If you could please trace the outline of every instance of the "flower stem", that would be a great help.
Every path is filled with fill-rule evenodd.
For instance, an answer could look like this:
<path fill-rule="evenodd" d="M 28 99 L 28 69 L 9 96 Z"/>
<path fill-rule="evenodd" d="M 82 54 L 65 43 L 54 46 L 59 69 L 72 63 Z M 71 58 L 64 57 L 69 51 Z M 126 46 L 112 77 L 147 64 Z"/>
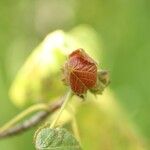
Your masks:
<path fill-rule="evenodd" d="M 72 91 L 70 90 L 69 90 L 62 105 L 59 112 L 58 113 L 56 117 L 50 126 L 50 128 L 54 128 L 58 121 L 60 117 L 68 102 L 71 98 L 73 95 Z"/>
<path fill-rule="evenodd" d="M 4 132 L 5 131 L 14 125 L 18 122 L 22 120 L 23 118 L 32 113 L 36 111 L 43 110 L 49 111 L 48 110 L 48 105 L 44 104 L 37 104 L 35 105 L 34 105 L 28 108 L 24 111 L 11 120 L 2 127 L 0 129 L 0 133 Z"/>

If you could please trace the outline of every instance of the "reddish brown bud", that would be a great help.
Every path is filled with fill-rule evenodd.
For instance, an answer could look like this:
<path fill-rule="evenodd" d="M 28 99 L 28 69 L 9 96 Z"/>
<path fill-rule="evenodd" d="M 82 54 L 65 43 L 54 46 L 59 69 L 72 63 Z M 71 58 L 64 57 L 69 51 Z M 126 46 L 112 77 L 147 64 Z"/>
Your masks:
<path fill-rule="evenodd" d="M 87 55 L 83 49 L 78 49 L 74 51 L 69 55 L 69 58 L 65 65 L 63 69 L 64 77 L 63 81 L 68 85 L 69 85 L 74 93 L 78 95 L 81 95 L 87 92 L 88 89 L 91 89 L 95 87 L 97 82 L 98 73 L 97 72 L 97 65 L 95 61 L 90 57 Z"/>

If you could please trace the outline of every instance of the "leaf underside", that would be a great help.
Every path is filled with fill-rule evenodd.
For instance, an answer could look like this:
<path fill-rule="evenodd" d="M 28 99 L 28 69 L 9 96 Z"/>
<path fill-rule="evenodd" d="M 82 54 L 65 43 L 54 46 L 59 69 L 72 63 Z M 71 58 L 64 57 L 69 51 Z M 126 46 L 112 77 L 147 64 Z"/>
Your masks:
<path fill-rule="evenodd" d="M 81 150 L 81 148 L 79 142 L 74 138 L 72 134 L 67 131 L 66 129 L 62 128 L 57 128 L 51 129 L 53 128 L 45 127 L 47 128 L 40 129 L 36 135 L 35 140 L 35 145 L 37 150 Z"/>

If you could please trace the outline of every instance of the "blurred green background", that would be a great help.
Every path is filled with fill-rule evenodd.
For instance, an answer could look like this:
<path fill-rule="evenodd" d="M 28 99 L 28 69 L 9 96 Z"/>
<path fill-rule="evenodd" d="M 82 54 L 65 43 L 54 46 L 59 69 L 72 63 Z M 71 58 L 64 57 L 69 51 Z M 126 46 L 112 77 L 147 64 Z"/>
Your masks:
<path fill-rule="evenodd" d="M 99 57 L 99 61 L 104 68 L 108 68 L 111 74 L 111 82 L 110 87 L 117 97 L 117 99 L 127 114 L 129 119 L 133 121 L 137 128 L 139 133 L 150 143 L 150 85 L 150 68 L 149 70 L 150 62 L 150 0 L 94 0 L 90 1 L 86 0 L 15 0 L 1 0 L 0 3 L 0 126 L 20 111 L 9 100 L 8 93 L 9 88 L 17 72 L 31 52 L 45 37 L 50 32 L 57 29 L 62 29 L 67 31 L 81 24 L 87 24 L 94 28 L 99 37 L 99 41 L 102 42 L 102 47 L 103 51 L 101 56 Z M 22 135 L 0 141 L 0 150 L 19 150 L 34 149 L 32 142 L 32 136 L 35 130 L 32 130 Z"/>

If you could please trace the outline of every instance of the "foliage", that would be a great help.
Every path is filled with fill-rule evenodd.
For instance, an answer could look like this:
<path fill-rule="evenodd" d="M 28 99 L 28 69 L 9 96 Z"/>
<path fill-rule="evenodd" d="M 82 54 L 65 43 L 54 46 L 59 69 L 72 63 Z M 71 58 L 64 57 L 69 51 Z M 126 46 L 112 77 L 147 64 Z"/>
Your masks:
<path fill-rule="evenodd" d="M 81 116 L 88 113 L 82 113 L 83 108 L 75 102 L 79 101 L 79 97 L 74 96 L 69 104 L 71 111 L 66 105 L 69 99 L 65 100 L 59 112 L 57 113 L 54 112 L 54 115 L 46 120 L 51 123 L 51 127 L 43 128 L 37 132 L 35 140 L 36 148 L 39 149 L 43 149 L 44 145 L 39 146 L 43 139 L 54 133 L 60 133 L 58 131 L 62 131 L 62 129 L 58 129 L 54 127 L 63 124 L 61 125 L 68 123 L 72 124 L 76 114 L 79 111 L 80 112 L 79 119 L 77 114 L 77 116 L 79 127 L 83 130 L 79 131 L 85 136 L 82 136 L 83 145 L 87 150 L 92 148 L 99 149 L 107 146 L 107 142 L 100 144 L 98 138 L 102 137 L 101 142 L 105 139 L 105 133 L 101 132 L 101 129 L 103 128 L 107 130 L 107 127 L 110 128 L 110 133 L 107 139 L 110 142 L 108 143 L 115 142 L 113 138 L 111 138 L 114 134 L 113 130 L 117 128 L 116 135 L 119 141 L 128 141 L 123 147 L 126 149 L 139 149 L 145 150 L 146 148 L 145 142 L 140 141 L 140 135 L 137 134 L 130 125 L 129 121 L 126 122 L 126 119 L 120 122 L 124 124 L 121 124 L 117 122 L 123 118 L 127 117 L 123 115 L 123 111 L 119 105 L 114 97 L 106 89 L 106 93 L 102 97 L 98 96 L 94 97 L 88 92 L 84 97 L 87 102 L 85 103 L 89 105 L 87 112 L 90 112 L 91 118 L 89 119 L 85 116 Z M 25 63 L 25 64 L 21 69 L 11 87 L 10 94 L 13 101 L 18 106 L 22 106 L 27 104 L 36 103 L 40 101 L 43 102 L 44 99 L 51 100 L 63 94 L 66 89 L 64 85 L 61 83 L 60 76 L 59 65 L 65 62 L 66 54 L 70 53 L 72 45 L 76 46 L 74 47 L 85 45 L 79 42 L 70 32 L 69 34 L 62 31 L 56 31 L 47 36 L 45 40 L 41 43 L 39 47 L 34 50 Z M 101 93 L 105 86 L 109 83 L 108 76 L 107 72 L 102 70 L 96 74 L 98 78 L 99 82 L 97 89 L 90 90 L 95 93 Z M 72 33 L 75 31 L 79 36 L 84 34 L 80 30 L 91 32 L 92 39 L 97 37 L 95 33 L 89 28 L 85 26 L 77 27 Z M 96 49 L 94 50 L 91 45 L 87 43 L 86 47 L 88 48 L 87 51 L 96 56 L 98 52 Z M 54 140 L 54 144 L 59 143 L 56 136 L 55 138 L 48 137 L 46 147 L 50 149 L 49 143 Z M 122 148 L 122 145 L 118 145 L 119 143 L 117 142 L 117 144 L 113 144 L 107 148 L 117 149 Z M 73 141 L 77 144 L 75 139 L 71 135 L 69 132 L 63 129 L 63 133 L 65 132 Z M 65 108 L 67 109 L 66 114 L 71 114 L 68 120 L 63 112 Z M 77 129 L 74 129 L 74 124 L 72 128 L 76 137 L 78 137 Z M 94 103 L 96 104 L 94 110 L 88 110 Z M 106 123 L 106 126 L 102 127 L 98 127 L 102 122 Z M 92 131 L 89 130 L 91 125 L 89 126 L 87 125 L 88 123 L 93 124 Z M 129 133 L 129 135 L 123 134 L 122 129 Z M 86 143 L 91 143 L 96 143 L 92 147 Z M 15 119 L 11 121 L 14 124 L 17 119 Z M 103 116 L 102 118 L 98 118 L 99 114 Z M 96 108 L 98 105 L 98 111 L 95 113 Z M 93 136 L 91 140 L 88 135 Z M 45 111 L 49 109 L 44 107 Z M 97 119 L 93 121 L 96 115 Z M 82 41 L 84 40 L 84 36 L 80 36 L 83 37 Z M 22 116 L 17 117 L 22 119 Z M 95 42 L 95 48 L 97 45 Z M 89 102 L 88 99 L 92 99 Z M 95 126 L 97 130 L 94 130 Z M 75 59 L 79 57 L 74 57 Z M 76 112 L 71 112 L 74 110 Z M 87 122 L 89 120 L 92 122 Z M 107 122 L 109 122 L 108 127 Z M 132 137 L 130 141 L 130 136 Z M 49 86 L 45 86 L 48 84 Z M 75 128 L 77 128 L 76 124 Z M 4 128 L 5 130 L 8 128 Z M 87 134 L 89 131 L 89 135 Z M 94 41 L 93 46 L 94 48 Z M 85 138 L 88 137 L 89 139 Z M 74 84 L 74 82 L 71 83 Z M 88 147 L 85 146 L 88 145 Z"/>
<path fill-rule="evenodd" d="M 105 149 L 112 150 L 145 149 L 146 141 L 149 146 L 150 132 L 149 105 L 150 101 L 149 97 L 149 81 L 150 72 L 149 68 L 150 62 L 149 56 L 150 52 L 149 36 L 150 32 L 149 28 L 150 24 L 149 16 L 150 8 L 149 1 L 143 0 L 109 1 L 95 0 L 91 1 L 81 0 L 44 0 L 46 1 L 38 0 L 34 1 L 24 0 L 0 0 L 0 16 L 1 20 L 0 25 L 0 91 L 1 98 L 0 113 L 1 118 L 0 123 L 1 125 L 23 109 L 20 110 L 8 100 L 12 100 L 15 105 L 27 107 L 29 105 L 39 102 L 51 101 L 58 98 L 60 93 L 64 93 L 65 89 L 60 80 L 61 89 L 58 93 L 55 89 L 52 93 L 50 87 L 45 89 L 35 88 L 42 86 L 36 77 L 32 79 L 34 72 L 25 78 L 32 83 L 36 79 L 38 85 L 33 84 L 24 89 L 22 85 L 17 89 L 19 93 L 10 94 L 11 98 L 7 94 L 12 82 L 16 77 L 18 71 L 36 46 L 42 41 L 48 33 L 58 29 L 62 29 L 64 33 L 68 35 L 66 39 L 70 42 L 70 51 L 76 47 L 82 47 L 87 50 L 90 55 L 98 60 L 100 66 L 109 69 L 111 76 L 111 83 L 108 89 L 100 96 L 96 97 L 97 101 L 96 105 L 91 102 L 91 97 L 78 108 L 70 101 L 71 106 L 75 106 L 75 110 L 80 131 L 83 146 L 87 150 L 96 149 L 94 150 Z M 0 148 L 4 150 L 19 150 L 34 149 L 32 142 L 32 136 L 35 129 L 33 129 L 28 132 L 19 136 L 0 141 Z M 68 119 L 71 113 L 65 110 L 60 119 L 60 123 L 64 120 L 63 124 L 72 120 Z M 89 27 L 85 28 L 77 25 L 85 23 L 93 27 L 89 31 Z M 81 102 L 81 98 L 73 97 L 74 102 Z M 47 121 L 51 121 L 56 114 L 54 112 L 54 116 L 50 117 Z M 58 86 L 53 82 L 50 83 L 54 87 Z M 25 93 L 29 88 L 32 93 Z M 54 81 L 56 74 L 50 78 Z M 33 64 L 29 62 L 29 67 Z M 96 46 L 100 44 L 100 48 Z M 32 80 L 28 80 L 31 76 Z M 78 45 L 75 43 L 81 43 Z M 16 96 L 20 94 L 22 96 Z"/>
<path fill-rule="evenodd" d="M 23 106 L 28 104 L 34 103 L 37 101 L 42 101 L 52 99 L 63 94 L 65 90 L 65 85 L 64 87 L 60 79 L 61 78 L 60 74 L 62 65 L 66 58 L 66 56 L 65 55 L 70 53 L 70 52 L 75 49 L 72 47 L 81 47 L 83 46 L 88 49 L 86 51 L 91 53 L 93 55 L 91 56 L 96 56 L 98 52 L 96 49 L 98 50 L 98 46 L 96 42 L 92 41 L 91 39 L 96 39 L 97 35 L 93 31 L 92 29 L 86 26 L 81 26 L 76 28 L 69 33 L 66 33 L 62 31 L 56 31 L 48 35 L 42 43 L 34 50 L 25 63 L 19 72 L 16 78 L 11 87 L 10 92 L 10 96 L 12 101 L 18 106 Z M 88 32 L 90 36 L 89 38 L 85 37 L 85 32 Z M 82 40 L 78 41 L 76 37 L 77 35 Z M 87 42 L 86 44 L 82 41 L 86 40 Z M 76 36 L 72 36 L 75 34 L 76 32 Z"/>
<path fill-rule="evenodd" d="M 35 136 L 35 145 L 37 150 L 60 150 L 58 149 L 65 150 L 81 150 L 80 146 L 78 142 L 76 140 L 66 129 L 62 128 L 56 128 L 52 129 L 47 127 L 46 129 L 46 127 L 44 128 L 43 128 L 37 131 L 36 135 Z"/>

